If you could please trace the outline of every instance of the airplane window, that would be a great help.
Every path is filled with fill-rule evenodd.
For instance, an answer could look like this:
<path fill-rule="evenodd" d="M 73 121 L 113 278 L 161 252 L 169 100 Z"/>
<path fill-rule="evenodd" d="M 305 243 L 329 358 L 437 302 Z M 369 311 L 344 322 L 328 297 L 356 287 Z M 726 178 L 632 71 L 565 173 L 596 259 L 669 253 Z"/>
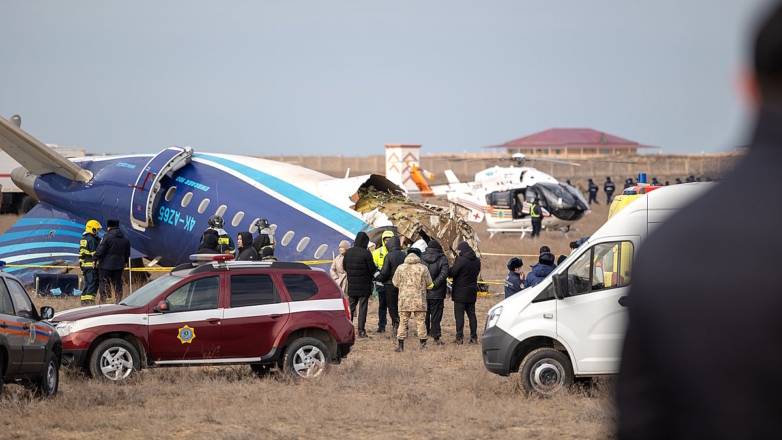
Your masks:
<path fill-rule="evenodd" d="M 186 207 L 190 204 L 191 200 L 192 200 L 193 194 L 192 192 L 189 192 L 185 194 L 181 202 L 181 207 L 185 208 Z"/>
<path fill-rule="evenodd" d="M 171 186 L 166 192 L 164 197 L 165 199 L 165 201 L 170 202 L 174 197 L 176 192 L 176 188 L 175 186 Z"/>
<path fill-rule="evenodd" d="M 243 211 L 238 211 L 234 216 L 231 223 L 233 227 L 237 227 L 241 222 L 245 214 Z"/>
<path fill-rule="evenodd" d="M 210 200 L 211 199 L 205 198 L 200 203 L 197 211 L 199 214 L 203 214 L 209 206 Z"/>
<path fill-rule="evenodd" d="M 282 238 L 281 243 L 283 246 L 287 246 L 293 239 L 295 235 L 295 232 L 291 231 L 289 231 L 285 233 L 285 234 Z"/>
<path fill-rule="evenodd" d="M 299 242 L 296 248 L 297 252 L 301 252 L 305 250 L 308 245 L 310 241 L 310 237 L 309 237 L 304 236 Z"/>
<path fill-rule="evenodd" d="M 250 223 L 249 232 L 252 233 L 258 233 L 257 222 L 260 221 L 260 218 L 256 218 Z"/>
<path fill-rule="evenodd" d="M 225 205 L 220 205 L 216 211 L 215 214 L 217 216 L 223 217 L 223 216 L 227 210 L 227 206 Z"/>
<path fill-rule="evenodd" d="M 314 254 L 314 259 L 319 259 L 326 253 L 328 249 L 328 245 L 324 244 L 321 244 L 316 250 Z"/>

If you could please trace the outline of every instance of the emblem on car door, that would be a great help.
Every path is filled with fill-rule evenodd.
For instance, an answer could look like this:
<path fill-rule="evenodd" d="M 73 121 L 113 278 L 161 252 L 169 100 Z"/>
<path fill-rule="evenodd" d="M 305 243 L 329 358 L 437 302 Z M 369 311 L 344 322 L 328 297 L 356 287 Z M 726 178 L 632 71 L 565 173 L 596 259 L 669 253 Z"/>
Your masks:
<path fill-rule="evenodd" d="M 177 338 L 179 339 L 182 344 L 187 344 L 192 343 L 196 336 L 195 329 L 187 325 L 178 329 L 178 334 Z"/>

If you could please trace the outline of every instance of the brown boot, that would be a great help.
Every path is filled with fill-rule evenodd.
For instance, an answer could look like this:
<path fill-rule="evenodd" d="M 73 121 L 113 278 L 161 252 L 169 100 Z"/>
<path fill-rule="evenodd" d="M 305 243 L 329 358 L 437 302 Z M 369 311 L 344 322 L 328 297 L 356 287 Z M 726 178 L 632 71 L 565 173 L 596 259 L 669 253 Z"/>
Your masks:
<path fill-rule="evenodd" d="M 420 339 L 420 349 L 425 350 L 427 346 L 427 339 Z"/>
<path fill-rule="evenodd" d="M 395 350 L 395 352 L 403 352 L 404 350 L 404 340 L 402 339 L 398 339 L 398 346 Z"/>

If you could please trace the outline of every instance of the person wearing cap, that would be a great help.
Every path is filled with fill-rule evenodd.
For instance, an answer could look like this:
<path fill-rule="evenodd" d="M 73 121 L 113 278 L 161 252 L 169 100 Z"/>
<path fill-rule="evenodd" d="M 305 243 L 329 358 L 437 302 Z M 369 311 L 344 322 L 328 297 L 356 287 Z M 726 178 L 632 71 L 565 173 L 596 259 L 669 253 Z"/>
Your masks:
<path fill-rule="evenodd" d="M 505 280 L 505 297 L 506 299 L 523 289 L 524 275 L 522 270 L 523 262 L 521 258 L 513 257 L 507 262 L 508 274 Z"/>
<path fill-rule="evenodd" d="M 123 292 L 123 282 L 122 278 L 124 266 L 129 261 L 131 246 L 129 241 L 124 235 L 119 227 L 119 221 L 111 219 L 107 221 L 107 231 L 96 252 L 96 256 L 100 273 L 100 297 L 103 304 L 109 297 L 112 290 L 117 304 L 121 301 Z"/>
<path fill-rule="evenodd" d="M 388 304 L 385 284 L 377 284 L 376 288 L 378 299 L 378 324 L 377 333 L 384 333 L 387 322 L 388 308 Z M 380 270 L 383 266 L 386 255 L 390 252 L 387 246 L 388 241 L 395 236 L 394 232 L 390 230 L 385 230 L 381 236 L 381 246 L 372 251 L 372 256 L 376 267 Z"/>
<path fill-rule="evenodd" d="M 79 264 L 84 280 L 84 284 L 80 300 L 82 305 L 89 305 L 94 304 L 98 290 L 99 279 L 95 254 L 100 244 L 100 240 L 98 233 L 102 227 L 100 223 L 96 220 L 92 219 L 87 222 L 80 241 L 79 256 Z"/>
<path fill-rule="evenodd" d="M 554 270 L 555 256 L 549 252 L 544 252 L 539 257 L 539 263 L 533 266 L 531 271 L 528 273 L 524 282 L 524 287 L 526 288 L 534 286 L 541 282 L 544 279 Z"/>
<path fill-rule="evenodd" d="M 333 260 L 330 269 L 330 276 L 340 288 L 344 295 L 346 294 L 347 284 L 347 275 L 344 268 L 344 257 L 345 253 L 350 247 L 350 242 L 346 240 L 341 240 L 338 246 L 338 253 Z"/>

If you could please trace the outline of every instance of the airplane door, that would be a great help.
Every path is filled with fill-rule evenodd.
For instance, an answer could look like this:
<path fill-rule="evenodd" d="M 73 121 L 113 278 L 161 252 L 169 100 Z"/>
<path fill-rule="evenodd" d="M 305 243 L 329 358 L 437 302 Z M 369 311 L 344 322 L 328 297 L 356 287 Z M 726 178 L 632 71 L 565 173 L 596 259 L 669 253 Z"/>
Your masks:
<path fill-rule="evenodd" d="M 626 327 L 627 313 L 625 306 L 631 278 L 631 270 L 635 239 L 598 243 L 577 258 L 567 269 L 568 296 L 557 301 L 557 335 L 564 340 L 572 351 L 578 374 L 597 374 L 614 373 L 618 371 L 622 344 Z"/>
<path fill-rule="evenodd" d="M 130 219 L 132 227 L 137 230 L 142 231 L 153 225 L 153 215 L 158 197 L 158 193 L 161 187 L 160 182 L 163 177 L 180 169 L 191 162 L 193 152 L 191 147 L 170 147 L 160 152 L 148 161 L 138 176 L 132 191 L 131 200 Z"/>
<path fill-rule="evenodd" d="M 175 363 L 179 361 L 204 360 L 221 357 L 221 329 L 223 310 L 220 306 L 220 277 L 216 275 L 197 279 L 181 286 L 169 294 L 166 298 L 169 310 L 163 313 L 152 312 L 148 316 L 148 329 L 151 360 L 156 362 L 161 361 Z"/>

